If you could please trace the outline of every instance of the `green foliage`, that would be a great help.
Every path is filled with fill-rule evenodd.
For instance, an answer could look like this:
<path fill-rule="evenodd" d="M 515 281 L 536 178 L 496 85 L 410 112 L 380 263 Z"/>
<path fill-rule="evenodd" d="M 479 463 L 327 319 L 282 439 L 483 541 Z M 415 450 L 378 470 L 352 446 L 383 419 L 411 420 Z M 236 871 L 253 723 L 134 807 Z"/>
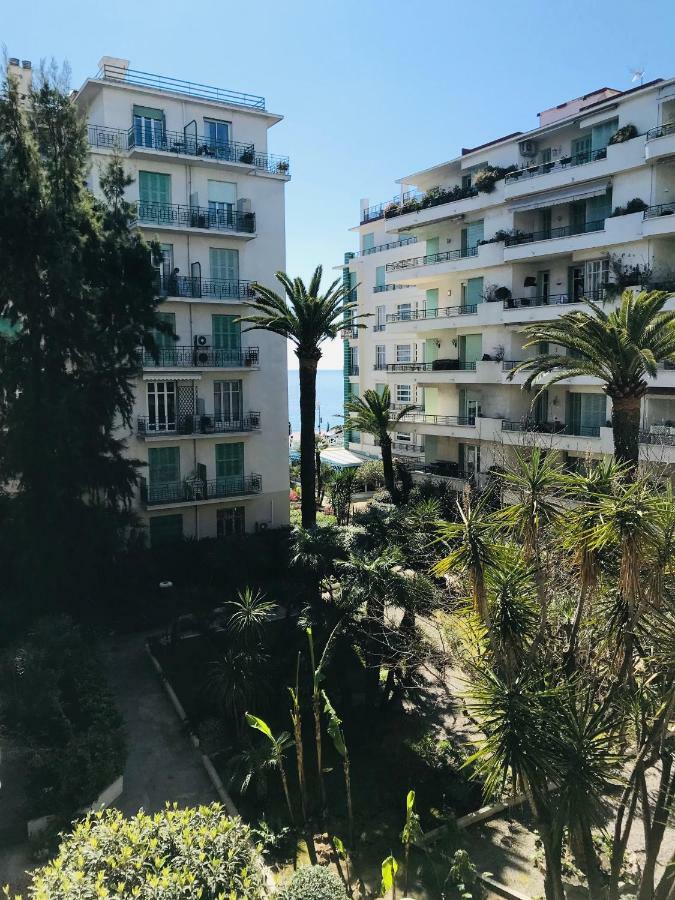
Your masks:
<path fill-rule="evenodd" d="M 346 468 L 335 473 L 328 487 L 328 489 L 336 516 L 337 524 L 343 526 L 349 524 L 352 496 L 354 491 L 355 475 L 355 470 L 351 468 Z"/>
<path fill-rule="evenodd" d="M 255 590 L 247 586 L 243 591 L 238 592 L 236 600 L 232 601 L 228 604 L 231 614 L 228 625 L 234 634 L 240 636 L 246 643 L 260 640 L 264 626 L 276 608 L 276 604 L 272 601 L 267 600 L 265 594 L 259 590 Z"/>
<path fill-rule="evenodd" d="M 122 773 L 126 754 L 123 724 L 100 670 L 100 661 L 85 637 L 65 616 L 38 621 L 25 640 L 5 652 L 2 667 L 2 723 L 6 731 L 28 750 L 28 801 L 31 814 L 35 816 L 53 814 L 68 820 L 79 809 L 93 802 L 100 793 Z"/>
<path fill-rule="evenodd" d="M 375 490 L 384 484 L 384 474 L 382 462 L 378 460 L 370 460 L 357 467 L 355 474 L 355 487 L 360 490 Z"/>
<path fill-rule="evenodd" d="M 502 179 L 508 174 L 516 170 L 517 166 L 513 165 L 506 167 L 487 165 L 477 172 L 474 178 L 474 185 L 477 191 L 487 193 L 492 192 L 497 181 Z"/>
<path fill-rule="evenodd" d="M 638 136 L 638 128 L 633 124 L 628 124 L 618 129 L 609 139 L 608 144 L 612 145 L 625 142 Z"/>
<path fill-rule="evenodd" d="M 153 815 L 141 812 L 127 820 L 119 811 L 112 809 L 87 816 L 63 842 L 55 859 L 31 874 L 31 894 L 51 900 L 72 900 L 73 896 L 88 897 L 122 896 L 148 900 L 173 900 L 178 897 L 220 897 L 241 900 L 263 900 L 268 896 L 260 858 L 251 841 L 249 828 L 238 819 L 229 818 L 221 804 L 214 804 L 197 808 L 180 809 L 175 805 Z"/>
<path fill-rule="evenodd" d="M 399 866 L 397 860 L 391 854 L 383 860 L 381 866 L 381 873 L 382 877 L 381 888 L 381 893 L 386 894 L 393 889 L 395 879 Z"/>
<path fill-rule="evenodd" d="M 478 877 L 478 873 L 467 852 L 462 849 L 457 849 L 451 859 L 447 882 L 452 892 L 450 896 L 480 900 L 487 895 Z"/>
<path fill-rule="evenodd" d="M 346 900 L 347 894 L 341 881 L 333 872 L 321 866 L 316 865 L 301 868 L 296 871 L 287 887 L 282 890 L 279 895 L 279 900 Z"/>

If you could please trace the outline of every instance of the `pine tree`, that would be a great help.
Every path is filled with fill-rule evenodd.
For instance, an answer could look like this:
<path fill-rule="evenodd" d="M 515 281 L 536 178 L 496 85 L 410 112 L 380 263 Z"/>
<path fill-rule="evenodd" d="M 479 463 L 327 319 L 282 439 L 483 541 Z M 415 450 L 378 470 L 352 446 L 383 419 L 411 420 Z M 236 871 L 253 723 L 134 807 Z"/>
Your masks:
<path fill-rule="evenodd" d="M 130 428 L 133 403 L 133 380 L 140 372 L 139 345 L 153 351 L 152 329 L 166 330 L 157 321 L 152 250 L 133 227 L 134 208 L 123 199 L 129 180 L 118 157 L 99 176 L 105 201 L 97 201 L 86 187 L 89 163 L 85 126 L 54 69 L 43 73 L 24 104 L 20 101 L 16 82 L 6 76 L 0 99 L 0 316 L 5 326 L 0 333 L 0 483 L 11 488 L 2 538 L 5 572 L 14 574 L 12 587 L 25 599 L 41 606 L 64 606 L 95 595 L 130 517 L 130 502 L 138 476 L 138 463 L 124 455 L 126 430 Z"/>

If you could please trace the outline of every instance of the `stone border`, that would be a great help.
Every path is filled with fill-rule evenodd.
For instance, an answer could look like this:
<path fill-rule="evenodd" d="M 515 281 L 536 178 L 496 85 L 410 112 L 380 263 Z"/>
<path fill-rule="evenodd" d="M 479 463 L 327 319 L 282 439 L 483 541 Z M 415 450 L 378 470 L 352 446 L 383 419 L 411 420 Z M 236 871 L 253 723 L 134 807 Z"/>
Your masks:
<path fill-rule="evenodd" d="M 117 799 L 123 793 L 123 775 L 119 775 L 109 786 L 105 788 L 93 802 L 89 805 L 76 811 L 73 818 L 76 818 L 89 812 L 94 812 L 107 807 Z M 53 813 L 29 820 L 26 824 L 28 836 L 29 840 L 44 831 L 53 822 L 58 818 Z"/>

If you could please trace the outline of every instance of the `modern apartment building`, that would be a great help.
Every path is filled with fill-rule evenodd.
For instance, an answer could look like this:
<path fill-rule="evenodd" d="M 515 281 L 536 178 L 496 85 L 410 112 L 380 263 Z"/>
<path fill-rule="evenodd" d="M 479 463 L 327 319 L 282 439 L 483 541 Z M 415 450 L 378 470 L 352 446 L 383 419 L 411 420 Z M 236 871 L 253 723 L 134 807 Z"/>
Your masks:
<path fill-rule="evenodd" d="M 98 195 L 100 176 L 114 151 L 120 153 L 133 182 L 127 193 L 137 204 L 138 224 L 146 239 L 159 241 L 164 259 L 156 274 L 162 317 L 173 326 L 179 342 L 158 333 L 159 360 L 145 355 L 136 394 L 133 428 L 126 436 L 129 454 L 147 464 L 136 504 L 153 544 L 181 537 L 212 537 L 288 524 L 287 366 L 285 341 L 265 332 L 246 332 L 237 321 L 247 307 L 253 281 L 272 284 L 275 272 L 285 267 L 285 185 L 289 177 L 289 159 L 267 153 L 268 129 L 282 119 L 266 109 L 264 98 L 136 71 L 127 60 L 104 57 L 95 76 L 87 79 L 73 97 L 86 119 L 91 152 L 90 189 Z M 11 60 L 9 70 L 26 82 L 30 65 Z"/>
<path fill-rule="evenodd" d="M 533 442 L 562 451 L 571 467 L 613 451 L 610 402 L 596 379 L 573 377 L 540 394 L 522 390 L 523 375 L 507 380 L 516 363 L 535 352 L 524 348 L 524 326 L 587 307 L 585 297 L 600 301 L 609 309 L 624 286 L 675 286 L 675 79 L 654 81 L 624 92 L 605 88 L 539 113 L 539 127 L 526 133 L 516 132 L 477 147 L 463 149 L 455 159 L 399 179 L 399 193 L 390 201 L 374 205 L 361 201 L 358 252 L 344 254 L 343 279 L 353 287 L 360 312 L 371 313 L 366 330 L 344 332 L 345 398 L 388 385 L 395 405 L 416 404 L 393 436 L 395 453 L 414 462 L 419 469 L 457 480 L 482 475 L 503 462 L 511 446 Z M 675 473 L 675 364 L 666 364 L 651 383 L 642 408 L 641 452 L 644 458 Z M 376 453 L 372 436 L 346 431 L 345 445 L 360 452 Z"/>

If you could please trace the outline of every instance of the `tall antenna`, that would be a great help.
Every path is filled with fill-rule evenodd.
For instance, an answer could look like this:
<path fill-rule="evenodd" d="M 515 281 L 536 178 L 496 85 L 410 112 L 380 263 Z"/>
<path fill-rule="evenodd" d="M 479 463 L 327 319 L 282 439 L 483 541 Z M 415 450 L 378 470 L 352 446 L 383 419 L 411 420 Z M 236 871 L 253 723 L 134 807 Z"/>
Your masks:
<path fill-rule="evenodd" d="M 644 79 L 645 68 L 631 68 L 630 70 L 632 77 L 631 82 L 635 84 L 639 81 L 640 85 L 643 85 Z"/>

